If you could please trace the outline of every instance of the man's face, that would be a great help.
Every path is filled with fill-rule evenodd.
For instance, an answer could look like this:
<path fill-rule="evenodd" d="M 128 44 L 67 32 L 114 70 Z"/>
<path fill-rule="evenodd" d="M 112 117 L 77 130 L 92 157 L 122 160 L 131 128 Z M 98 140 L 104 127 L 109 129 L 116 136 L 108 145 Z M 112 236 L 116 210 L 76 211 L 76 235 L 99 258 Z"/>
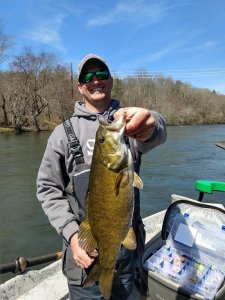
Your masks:
<path fill-rule="evenodd" d="M 81 94 L 84 96 L 85 100 L 86 107 L 92 111 L 101 112 L 108 108 L 110 101 L 111 94 L 111 90 L 113 86 L 113 80 L 111 76 L 110 75 L 108 79 L 102 80 L 98 79 L 95 74 L 91 82 L 87 83 L 78 83 L 78 88 Z M 106 70 L 103 65 L 97 62 L 91 62 L 84 67 L 86 68 L 82 72 L 82 74 L 90 72 L 102 71 Z"/>

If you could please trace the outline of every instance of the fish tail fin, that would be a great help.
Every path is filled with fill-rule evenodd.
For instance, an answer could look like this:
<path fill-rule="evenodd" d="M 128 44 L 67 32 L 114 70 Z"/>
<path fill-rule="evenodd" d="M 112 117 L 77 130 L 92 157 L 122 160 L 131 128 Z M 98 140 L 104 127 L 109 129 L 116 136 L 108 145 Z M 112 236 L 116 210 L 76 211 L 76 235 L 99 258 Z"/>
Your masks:
<path fill-rule="evenodd" d="M 102 295 L 105 299 L 109 299 L 110 297 L 111 292 L 112 288 L 112 284 L 115 270 L 113 269 L 107 269 L 103 270 L 100 277 L 99 284 L 100 291 Z"/>
<path fill-rule="evenodd" d="M 99 279 L 101 274 L 101 270 L 100 265 L 96 263 L 91 270 L 84 282 L 84 286 L 86 286 L 93 283 L 97 281 L 99 281 Z"/>

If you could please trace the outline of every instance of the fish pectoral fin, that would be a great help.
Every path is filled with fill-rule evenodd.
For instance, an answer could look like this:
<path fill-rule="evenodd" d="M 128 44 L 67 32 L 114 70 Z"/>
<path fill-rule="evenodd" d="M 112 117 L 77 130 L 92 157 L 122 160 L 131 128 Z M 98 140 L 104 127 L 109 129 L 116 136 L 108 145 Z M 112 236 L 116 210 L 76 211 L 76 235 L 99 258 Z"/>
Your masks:
<path fill-rule="evenodd" d="M 116 191 L 118 191 L 120 187 L 121 188 L 125 188 L 129 183 L 129 173 L 122 170 L 123 171 L 120 171 L 116 179 L 115 186 Z"/>
<path fill-rule="evenodd" d="M 93 234 L 89 223 L 88 218 L 86 218 L 81 222 L 79 231 L 79 235 L 78 240 L 79 238 L 79 243 L 80 247 L 86 251 L 86 252 L 90 252 L 94 250 L 97 246 L 97 243 L 95 238 Z"/>
<path fill-rule="evenodd" d="M 122 243 L 124 247 L 130 250 L 135 250 L 137 246 L 136 236 L 133 228 L 134 227 L 130 227 L 129 231 L 128 232 L 126 237 Z"/>
<path fill-rule="evenodd" d="M 141 189 L 143 188 L 143 183 L 141 179 L 137 173 L 135 171 L 134 174 L 133 186 L 138 188 Z"/>

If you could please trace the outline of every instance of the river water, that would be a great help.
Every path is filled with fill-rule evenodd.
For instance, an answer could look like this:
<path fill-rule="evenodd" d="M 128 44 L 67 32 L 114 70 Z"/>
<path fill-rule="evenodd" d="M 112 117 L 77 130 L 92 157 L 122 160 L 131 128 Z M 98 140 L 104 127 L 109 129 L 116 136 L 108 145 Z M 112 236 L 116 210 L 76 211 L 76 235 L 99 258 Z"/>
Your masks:
<path fill-rule="evenodd" d="M 33 257 L 52 253 L 61 249 L 61 239 L 50 225 L 36 198 L 36 176 L 49 134 L 49 131 L 38 133 L 28 133 L 21 135 L 10 134 L 6 135 L 0 135 L 0 246 L 0 263 L 4 263 L 12 260 L 18 256 Z M 215 143 L 225 139 L 225 125 L 205 126 L 182 126 L 168 127 L 168 138 L 166 143 L 154 149 L 143 157 L 142 164 L 141 177 L 145 185 L 141 193 L 142 201 L 141 213 L 143 217 L 167 208 L 171 201 L 171 194 L 178 194 L 197 199 L 198 194 L 194 186 L 197 179 L 225 181 L 225 151 L 215 146 Z M 217 192 L 211 195 L 206 195 L 205 202 L 219 202 L 225 204 L 225 193 Z M 3 275 L 1 281 L 8 279 L 11 275 Z"/>

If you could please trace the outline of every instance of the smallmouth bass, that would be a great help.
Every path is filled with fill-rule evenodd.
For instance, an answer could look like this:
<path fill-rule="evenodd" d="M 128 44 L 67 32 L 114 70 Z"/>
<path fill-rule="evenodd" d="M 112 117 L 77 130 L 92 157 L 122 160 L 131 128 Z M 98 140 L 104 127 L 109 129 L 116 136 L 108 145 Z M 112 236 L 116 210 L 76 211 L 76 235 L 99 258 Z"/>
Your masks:
<path fill-rule="evenodd" d="M 109 299 L 111 292 L 117 257 L 122 243 L 128 249 L 132 250 L 136 249 L 136 239 L 134 231 L 132 227 L 132 219 L 134 207 L 134 197 L 133 186 L 140 188 L 144 186 L 141 180 L 133 170 L 133 163 L 131 153 L 124 140 L 125 121 L 121 119 L 116 122 L 110 123 L 105 120 L 99 120 L 100 124 L 96 133 L 96 137 L 89 180 L 89 188 L 86 199 L 86 214 L 84 219 L 81 223 L 79 233 L 79 243 L 81 247 L 90 253 L 96 248 L 98 251 L 98 256 L 89 274 L 84 283 L 85 286 L 98 280 L 101 293 L 105 299 Z"/>

